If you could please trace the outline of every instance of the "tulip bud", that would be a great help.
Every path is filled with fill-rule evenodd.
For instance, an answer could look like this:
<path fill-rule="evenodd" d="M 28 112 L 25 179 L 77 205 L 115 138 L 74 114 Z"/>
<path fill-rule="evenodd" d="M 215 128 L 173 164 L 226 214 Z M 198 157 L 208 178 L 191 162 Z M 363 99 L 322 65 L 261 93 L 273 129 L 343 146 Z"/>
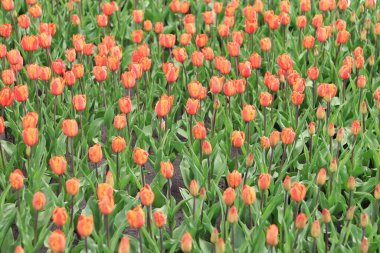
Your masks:
<path fill-rule="evenodd" d="M 204 187 L 202 187 L 199 193 L 199 196 L 201 200 L 205 201 L 207 196 L 206 195 L 206 191 Z"/>
<path fill-rule="evenodd" d="M 370 55 L 369 60 L 369 64 L 370 66 L 374 66 L 375 62 L 374 57 L 373 55 Z"/>
<path fill-rule="evenodd" d="M 354 191 L 355 189 L 355 178 L 352 176 L 350 176 L 347 183 L 347 187 L 350 191 Z"/>
<path fill-rule="evenodd" d="M 84 238 L 90 236 L 93 230 L 94 224 L 92 215 L 88 216 L 81 214 L 78 220 L 77 226 L 77 230 L 79 235 Z"/>
<path fill-rule="evenodd" d="M 337 142 L 342 142 L 344 135 L 344 131 L 343 133 L 344 129 L 342 127 L 338 129 L 336 137 Z"/>
<path fill-rule="evenodd" d="M 212 147 L 210 142 L 206 140 L 202 142 L 202 153 L 206 156 L 207 156 L 211 155 L 212 151 Z"/>
<path fill-rule="evenodd" d="M 151 189 L 149 184 L 147 184 L 143 187 L 142 187 L 139 193 L 140 198 L 142 205 L 147 206 L 151 206 L 154 200 L 155 196 L 152 190 Z"/>
<path fill-rule="evenodd" d="M 337 161 L 335 157 L 334 157 L 331 162 L 329 168 L 332 173 L 335 173 L 337 170 Z"/>
<path fill-rule="evenodd" d="M 181 243 L 181 250 L 185 253 L 187 253 L 191 252 L 192 248 L 192 238 L 191 236 L 187 231 L 182 238 Z"/>
<path fill-rule="evenodd" d="M 232 171 L 234 172 L 229 173 L 227 180 L 228 181 L 228 185 L 233 188 L 235 189 L 236 188 L 239 186 L 242 180 L 242 176 L 241 173 L 240 173 L 236 170 Z"/>
<path fill-rule="evenodd" d="M 308 126 L 308 131 L 310 136 L 313 136 L 314 135 L 316 131 L 315 127 L 315 123 L 314 122 L 310 122 Z"/>
<path fill-rule="evenodd" d="M 46 199 L 44 194 L 42 192 L 38 192 L 34 194 L 32 203 L 33 207 L 36 211 L 42 211 L 46 203 Z"/>
<path fill-rule="evenodd" d="M 368 239 L 365 237 L 364 237 L 361 242 L 360 248 L 360 252 L 363 253 L 367 253 L 369 248 L 368 243 Z"/>
<path fill-rule="evenodd" d="M 229 187 L 223 192 L 223 198 L 224 202 L 227 206 L 231 206 L 233 203 L 235 199 L 236 195 L 235 190 L 233 188 Z"/>
<path fill-rule="evenodd" d="M 118 249 L 118 253 L 130 253 L 130 242 L 128 237 L 126 236 L 124 236 L 120 241 L 119 247 Z"/>
<path fill-rule="evenodd" d="M 380 184 L 378 185 L 376 185 L 375 188 L 374 192 L 374 196 L 376 200 L 380 200 Z"/>
<path fill-rule="evenodd" d="M 328 209 L 324 208 L 322 211 L 322 219 L 325 224 L 326 222 L 326 224 L 331 222 L 331 217 L 330 213 Z"/>
<path fill-rule="evenodd" d="M 323 186 L 325 184 L 326 180 L 326 170 L 323 168 L 321 168 L 317 176 L 317 182 L 318 186 Z"/>
<path fill-rule="evenodd" d="M 260 190 L 264 191 L 268 189 L 270 185 L 271 176 L 269 174 L 265 173 L 261 173 L 259 177 L 258 183 Z"/>
<path fill-rule="evenodd" d="M 286 174 L 286 176 L 283 182 L 283 186 L 285 191 L 288 192 L 291 188 L 291 179 L 288 174 L 287 176 Z"/>
<path fill-rule="evenodd" d="M 80 185 L 79 184 L 79 180 L 77 178 L 73 178 L 66 181 L 66 190 L 69 195 L 73 197 L 74 196 L 78 194 Z"/>
<path fill-rule="evenodd" d="M 214 228 L 213 233 L 211 235 L 210 241 L 215 244 L 217 243 L 219 237 L 219 233 L 217 228 Z"/>
<path fill-rule="evenodd" d="M 160 229 L 164 227 L 166 223 L 166 218 L 165 214 L 161 211 L 157 211 L 153 213 L 153 220 L 156 227 L 160 228 Z"/>
<path fill-rule="evenodd" d="M 194 197 L 198 196 L 199 192 L 199 187 L 197 182 L 193 179 L 190 183 L 190 194 Z"/>
<path fill-rule="evenodd" d="M 256 193 L 254 188 L 247 185 L 244 185 L 241 192 L 242 197 L 244 204 L 248 205 L 252 205 L 256 199 Z"/>
<path fill-rule="evenodd" d="M 334 124 L 330 122 L 328 125 L 328 127 L 327 132 L 330 137 L 333 137 L 335 133 L 335 131 Z"/>
<path fill-rule="evenodd" d="M 318 120 L 322 120 L 325 116 L 325 109 L 321 106 L 319 106 L 317 110 L 317 111 L 316 115 Z"/>
<path fill-rule="evenodd" d="M 225 243 L 223 239 L 224 238 L 219 238 L 219 239 L 216 244 L 215 247 L 215 252 L 218 253 L 225 253 Z"/>
<path fill-rule="evenodd" d="M 361 216 L 360 225 L 363 229 L 364 228 L 368 225 L 368 216 L 366 212 L 363 212 Z"/>
<path fill-rule="evenodd" d="M 276 246 L 278 243 L 278 227 L 276 225 L 272 224 L 267 229 L 266 237 L 266 241 L 269 246 Z"/>
<path fill-rule="evenodd" d="M 366 114 L 368 113 L 367 109 L 367 105 L 365 101 L 364 101 L 361 103 L 360 112 L 365 115 Z"/>
<path fill-rule="evenodd" d="M 234 206 L 232 206 L 229 210 L 227 217 L 228 222 L 232 224 L 236 223 L 238 219 L 238 211 L 236 207 Z"/>
<path fill-rule="evenodd" d="M 246 167 L 248 168 L 252 166 L 254 162 L 254 157 L 253 153 L 249 153 L 246 158 Z"/>
<path fill-rule="evenodd" d="M 54 224 L 59 227 L 63 227 L 65 224 L 67 220 L 68 216 L 65 208 L 63 207 L 56 207 L 53 212 L 52 217 Z"/>
<path fill-rule="evenodd" d="M 295 225 L 297 229 L 303 229 L 305 227 L 307 220 L 307 218 L 305 214 L 301 212 L 301 213 L 297 215 L 295 222 Z"/>
<path fill-rule="evenodd" d="M 16 246 L 14 253 L 25 253 L 24 249 L 20 246 Z"/>
<path fill-rule="evenodd" d="M 275 148 L 279 142 L 280 138 L 280 132 L 276 131 L 272 131 L 274 132 L 271 132 L 269 139 L 270 140 L 270 144 L 272 148 Z"/>
<path fill-rule="evenodd" d="M 351 206 L 348 210 L 346 214 L 346 219 L 350 221 L 351 220 L 353 219 L 355 208 L 355 206 Z"/>
<path fill-rule="evenodd" d="M 262 138 L 261 136 L 260 142 L 262 149 L 267 150 L 265 149 L 269 149 L 270 145 L 270 139 L 268 137 L 264 136 Z"/>
<path fill-rule="evenodd" d="M 320 229 L 320 225 L 318 220 L 315 220 L 312 225 L 311 232 L 312 237 L 316 238 L 320 236 L 321 233 Z"/>
<path fill-rule="evenodd" d="M 48 239 L 49 246 L 51 251 L 59 253 L 60 252 L 64 252 L 66 243 L 66 239 L 65 235 L 61 230 L 57 229 L 51 233 L 51 234 Z"/>

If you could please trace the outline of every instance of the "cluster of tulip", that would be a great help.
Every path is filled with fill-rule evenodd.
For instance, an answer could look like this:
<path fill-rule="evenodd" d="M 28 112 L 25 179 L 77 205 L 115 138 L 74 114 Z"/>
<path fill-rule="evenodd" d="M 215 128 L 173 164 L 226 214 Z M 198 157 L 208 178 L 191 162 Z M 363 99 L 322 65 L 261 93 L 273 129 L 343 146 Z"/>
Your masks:
<path fill-rule="evenodd" d="M 177 252 L 260 252 L 265 250 L 327 252 L 374 252 L 379 248 L 380 158 L 380 99 L 379 76 L 380 1 L 308 0 L 228 1 L 199 0 L 195 2 L 183 0 L 161 1 L 101 1 L 98 5 L 86 0 L 52 1 L 27 0 L 23 1 L 1 0 L 0 49 L 1 72 L 0 89 L 0 153 L 2 170 L 0 182 L 0 252 L 38 252 L 47 246 L 52 252 Z"/>

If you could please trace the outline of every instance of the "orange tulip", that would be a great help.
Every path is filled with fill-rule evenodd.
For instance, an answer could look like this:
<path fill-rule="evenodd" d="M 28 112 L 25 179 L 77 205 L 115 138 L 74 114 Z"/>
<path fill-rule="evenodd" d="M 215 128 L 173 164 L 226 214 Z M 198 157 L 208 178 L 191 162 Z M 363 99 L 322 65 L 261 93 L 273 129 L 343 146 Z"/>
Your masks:
<path fill-rule="evenodd" d="M 118 100 L 118 103 L 120 111 L 125 114 L 129 114 L 131 112 L 132 108 L 132 102 L 129 96 L 125 96 L 127 97 L 123 97 Z"/>
<path fill-rule="evenodd" d="M 72 101 L 74 109 L 78 111 L 83 111 L 86 107 L 86 95 L 75 95 L 74 97 L 73 95 Z"/>
<path fill-rule="evenodd" d="M 144 225 L 145 221 L 145 215 L 143 210 L 140 206 L 136 206 L 133 210 L 129 210 L 127 213 L 127 219 L 130 226 L 135 229 L 139 229 Z"/>
<path fill-rule="evenodd" d="M 272 224 L 267 228 L 266 239 L 267 244 L 271 246 L 276 246 L 278 243 L 278 227 L 276 225 Z"/>
<path fill-rule="evenodd" d="M 80 185 L 79 184 L 79 180 L 77 178 L 73 178 L 66 181 L 66 190 L 69 195 L 73 197 L 74 196 L 78 194 Z"/>
<path fill-rule="evenodd" d="M 270 106 L 272 102 L 272 95 L 270 93 L 266 92 L 261 92 L 260 95 L 260 105 L 264 107 Z"/>
<path fill-rule="evenodd" d="M 77 225 L 77 229 L 78 233 L 81 237 L 85 238 L 90 236 L 93 230 L 94 224 L 93 219 L 93 215 L 86 216 L 82 214 L 79 217 Z"/>
<path fill-rule="evenodd" d="M 260 190 L 264 191 L 268 189 L 270 185 L 271 176 L 269 174 L 265 173 L 261 173 L 259 177 L 258 183 Z"/>
<path fill-rule="evenodd" d="M 235 199 L 236 195 L 235 190 L 233 188 L 229 187 L 223 192 L 223 199 L 224 203 L 228 206 L 231 206 L 233 203 Z"/>
<path fill-rule="evenodd" d="M 37 211 L 42 211 L 46 203 L 46 199 L 44 194 L 42 192 L 38 192 L 34 194 L 32 202 L 33 208 Z"/>
<path fill-rule="evenodd" d="M 219 77 L 217 76 L 212 76 L 210 80 L 210 91 L 215 94 L 220 93 L 223 87 L 224 80 L 224 76 Z"/>
<path fill-rule="evenodd" d="M 76 136 L 78 132 L 78 126 L 76 120 L 72 119 L 65 119 L 62 123 L 62 130 L 65 135 L 70 138 L 72 138 Z"/>
<path fill-rule="evenodd" d="M 65 249 L 66 242 L 66 238 L 64 234 L 61 230 L 57 229 L 50 234 L 48 241 L 49 245 L 51 251 L 55 253 L 62 253 Z"/>
<path fill-rule="evenodd" d="M 134 156 L 133 157 L 134 161 L 137 165 L 142 166 L 147 162 L 148 158 L 148 153 L 144 150 L 140 148 L 136 147 L 133 151 Z"/>
<path fill-rule="evenodd" d="M 91 162 L 97 164 L 95 163 L 99 163 L 102 160 L 103 156 L 102 150 L 100 145 L 98 144 L 96 144 L 89 148 L 88 152 L 88 156 Z"/>
<path fill-rule="evenodd" d="M 181 249 L 184 253 L 188 253 L 191 252 L 192 248 L 192 239 L 191 235 L 187 232 L 183 235 L 181 242 Z"/>
<path fill-rule="evenodd" d="M 146 184 L 146 185 L 142 187 L 139 193 L 139 195 L 142 205 L 147 206 L 151 206 L 154 200 L 155 196 L 152 190 L 151 189 L 149 184 Z"/>
<path fill-rule="evenodd" d="M 119 247 L 118 249 L 118 253 L 130 253 L 130 242 L 128 237 L 126 236 L 124 236 L 120 241 Z"/>
<path fill-rule="evenodd" d="M 189 115 L 195 115 L 197 112 L 199 108 L 199 106 L 200 104 L 198 99 L 194 99 L 190 98 L 187 101 L 186 106 L 186 110 Z"/>
<path fill-rule="evenodd" d="M 17 190 L 21 189 L 24 185 L 23 183 L 24 177 L 23 173 L 19 169 L 15 169 L 14 171 L 10 173 L 9 178 L 10 184 L 12 188 L 12 189 Z"/>
<path fill-rule="evenodd" d="M 23 139 L 26 145 L 30 147 L 31 147 L 37 144 L 38 142 L 38 129 L 36 128 L 26 128 L 28 129 L 24 129 L 22 132 Z"/>
<path fill-rule="evenodd" d="M 161 229 L 162 228 L 165 226 L 166 222 L 166 217 L 162 211 L 157 211 L 153 213 L 153 219 L 154 223 L 157 227 Z"/>
<path fill-rule="evenodd" d="M 22 119 L 22 123 L 23 129 L 31 128 L 35 128 L 37 127 L 38 119 L 38 114 L 35 112 L 28 112 Z"/>
<path fill-rule="evenodd" d="M 67 220 L 68 216 L 66 211 L 64 207 L 56 207 L 53 211 L 52 218 L 55 225 L 59 227 L 63 227 L 65 224 Z"/>
<path fill-rule="evenodd" d="M 206 136 L 207 132 L 206 134 L 206 128 L 205 128 L 203 123 L 202 122 L 198 122 L 193 128 L 192 130 L 193 132 L 194 137 L 199 140 L 203 140 Z"/>
<path fill-rule="evenodd" d="M 291 188 L 290 193 L 292 199 L 297 202 L 301 201 L 305 198 L 306 192 L 306 186 L 301 183 L 295 182 Z"/>
<path fill-rule="evenodd" d="M 228 179 L 228 185 L 231 187 L 235 189 L 236 188 L 239 186 L 242 180 L 242 176 L 241 173 L 240 173 L 236 170 L 232 171 L 232 172 L 228 174 L 227 181 Z"/>
<path fill-rule="evenodd" d="M 118 136 L 116 137 L 112 140 L 112 145 L 111 145 L 113 152 L 118 153 L 122 152 L 125 149 L 126 143 L 123 137 Z"/>
<path fill-rule="evenodd" d="M 52 157 L 49 161 L 49 164 L 53 172 L 58 175 L 61 175 L 65 173 L 67 165 L 66 159 L 62 156 L 54 156 L 56 157 Z"/>
<path fill-rule="evenodd" d="M 173 178 L 172 177 L 174 173 L 174 168 L 171 162 L 169 161 L 165 162 L 160 162 L 160 170 L 162 175 L 167 179 Z"/>
<path fill-rule="evenodd" d="M 155 107 L 155 111 L 158 117 L 163 117 L 167 116 L 171 109 L 173 103 L 174 97 L 173 95 L 169 96 L 165 95 L 167 94 L 162 94 L 161 98 L 158 101 Z"/>

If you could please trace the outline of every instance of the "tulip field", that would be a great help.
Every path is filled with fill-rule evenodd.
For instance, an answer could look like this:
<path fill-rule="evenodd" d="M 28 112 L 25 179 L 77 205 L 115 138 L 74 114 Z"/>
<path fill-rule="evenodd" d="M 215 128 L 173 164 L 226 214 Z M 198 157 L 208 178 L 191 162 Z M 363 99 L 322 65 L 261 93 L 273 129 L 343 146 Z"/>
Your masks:
<path fill-rule="evenodd" d="M 0 31 L 0 253 L 72 252 L 77 253 L 182 252 L 186 253 L 263 252 L 380 252 L 380 2 L 373 0 L 116 0 L 1 0 Z"/>

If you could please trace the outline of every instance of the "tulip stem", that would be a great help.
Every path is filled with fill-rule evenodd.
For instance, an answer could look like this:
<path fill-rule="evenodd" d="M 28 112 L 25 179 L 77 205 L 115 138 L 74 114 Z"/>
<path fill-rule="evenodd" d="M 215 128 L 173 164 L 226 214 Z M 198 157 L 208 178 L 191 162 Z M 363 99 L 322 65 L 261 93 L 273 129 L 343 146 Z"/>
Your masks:
<path fill-rule="evenodd" d="M 295 220 L 298 214 L 299 208 L 299 202 L 296 202 L 295 211 L 294 210 L 293 220 Z"/>
<path fill-rule="evenodd" d="M 252 214 L 251 205 L 248 205 L 249 220 L 249 228 L 251 229 L 253 226 L 253 221 Z"/>
<path fill-rule="evenodd" d="M 74 213 L 73 215 L 74 207 L 74 196 L 71 196 L 70 212 L 70 229 L 72 226 L 73 221 L 73 217 Z"/>
<path fill-rule="evenodd" d="M 75 176 L 74 165 L 74 152 L 75 154 L 74 147 L 74 138 L 71 138 L 71 167 L 72 175 Z"/>
<path fill-rule="evenodd" d="M 142 233 L 140 228 L 139 233 L 139 241 L 140 249 L 140 253 L 143 253 L 143 248 Z"/>
<path fill-rule="evenodd" d="M 53 119 L 54 123 L 54 129 L 56 125 L 56 116 L 57 102 L 57 96 L 54 96 L 54 115 Z"/>
<path fill-rule="evenodd" d="M 379 207 L 380 200 L 376 200 L 374 204 L 372 219 L 372 223 L 375 223 L 376 222 L 376 218 L 378 217 L 377 215 Z"/>
<path fill-rule="evenodd" d="M 196 198 L 194 195 L 193 200 L 193 205 L 192 210 L 193 220 L 195 220 L 195 216 L 196 206 Z"/>
<path fill-rule="evenodd" d="M 346 89 L 347 81 L 345 78 L 343 81 L 343 87 L 342 91 L 343 101 L 345 101 L 346 95 Z M 360 102 L 359 103 L 360 105 Z"/>
<path fill-rule="evenodd" d="M 159 252 L 164 252 L 163 241 L 163 237 L 162 230 L 160 227 L 159 231 L 160 241 L 160 249 L 161 251 Z"/>
<path fill-rule="evenodd" d="M 232 248 L 232 252 L 234 253 L 235 251 L 235 237 L 234 224 L 231 224 L 231 236 Z"/>
<path fill-rule="evenodd" d="M 117 152 L 116 155 L 116 171 L 117 169 L 116 176 L 116 186 L 121 186 L 119 185 L 120 175 L 119 160 L 119 152 Z"/>
<path fill-rule="evenodd" d="M 224 238 L 222 239 L 226 240 L 227 232 L 227 227 L 226 229 L 227 225 L 227 218 L 229 207 L 230 206 L 226 205 L 226 210 L 224 220 L 224 232 L 223 236 Z"/>
<path fill-rule="evenodd" d="M 357 138 L 356 134 L 355 136 L 354 134 L 353 141 L 353 146 L 351 156 L 351 169 L 353 169 L 354 165 L 355 148 Z"/>
<path fill-rule="evenodd" d="M 325 226 L 325 237 L 324 235 L 325 239 L 325 252 L 327 253 L 328 251 L 328 243 L 329 239 L 328 232 L 328 223 L 326 223 Z"/>
<path fill-rule="evenodd" d="M 348 207 L 351 207 L 352 197 L 352 190 L 349 190 L 349 194 Z"/>
<path fill-rule="evenodd" d="M 312 160 L 313 146 L 313 135 L 310 136 L 309 151 L 309 159 L 310 161 L 309 160 L 310 164 Z"/>
<path fill-rule="evenodd" d="M 297 106 L 295 106 L 295 129 L 297 129 L 298 125 L 299 111 L 299 107 Z"/>
<path fill-rule="evenodd" d="M 199 140 L 199 147 L 200 159 L 200 163 L 202 169 L 202 162 L 203 158 L 202 153 L 202 142 L 203 141 Z"/>
<path fill-rule="evenodd" d="M 272 173 L 271 172 L 271 170 L 274 154 L 274 149 L 275 148 L 271 147 L 270 162 L 269 160 L 268 174 Z"/>
<path fill-rule="evenodd" d="M 312 253 L 315 253 L 316 251 L 316 238 L 313 239 Z"/>
<path fill-rule="evenodd" d="M 208 171 L 208 189 L 210 192 L 211 186 L 211 179 L 213 174 L 212 170 L 212 166 L 211 165 L 209 156 L 207 157 Z"/>
<path fill-rule="evenodd" d="M 331 173 L 330 184 L 330 196 L 332 193 L 333 186 L 334 176 L 334 172 Z"/>
<path fill-rule="evenodd" d="M 250 146 L 250 134 L 251 136 L 250 131 L 250 123 L 248 120 L 247 125 L 247 152 L 249 152 Z"/>
<path fill-rule="evenodd" d="M 34 230 L 34 235 L 33 244 L 35 245 L 38 235 L 37 237 L 38 220 L 38 217 L 39 213 L 36 209 L 35 217 Z"/>
<path fill-rule="evenodd" d="M 263 190 L 261 193 L 260 207 L 261 211 L 263 211 L 265 199 L 265 193 Z"/>
<path fill-rule="evenodd" d="M 104 223 L 106 235 L 107 245 L 107 246 L 111 245 L 109 243 L 109 238 L 110 240 L 109 235 L 109 226 L 108 215 L 104 215 Z"/>
<path fill-rule="evenodd" d="M 84 238 L 85 242 L 85 253 L 88 253 L 88 244 L 87 237 Z"/>
<path fill-rule="evenodd" d="M 215 104 L 216 98 L 215 96 L 214 102 L 212 118 L 212 128 L 211 133 L 212 131 L 212 138 L 214 135 L 215 131 L 216 115 L 216 111 Z"/>
<path fill-rule="evenodd" d="M 6 161 L 4 157 L 2 146 L 1 141 L 0 142 L 0 149 L 1 157 L 3 168 L 7 167 L 6 166 Z"/>
<path fill-rule="evenodd" d="M 182 66 L 184 71 L 185 81 L 186 86 L 188 83 L 188 81 L 186 69 L 184 63 L 185 62 L 182 62 Z"/>
<path fill-rule="evenodd" d="M 107 106 L 106 100 L 106 96 L 103 82 L 100 82 L 100 86 L 103 98 L 103 107 L 106 108 Z M 136 83 L 137 85 L 137 82 Z"/>
<path fill-rule="evenodd" d="M 332 154 L 332 136 L 330 136 L 329 141 L 329 149 L 331 156 Z"/>
<path fill-rule="evenodd" d="M 360 89 L 359 95 L 358 108 L 358 115 L 360 115 L 360 108 L 362 97 L 362 93 L 363 89 L 361 87 Z"/>
<path fill-rule="evenodd" d="M 169 208 L 171 208 L 172 202 L 172 201 L 171 198 L 172 200 L 171 193 L 171 182 L 169 178 L 168 180 L 168 192 L 169 204 Z"/>
<path fill-rule="evenodd" d="M 318 191 L 316 197 L 315 207 L 313 212 L 317 213 L 316 212 L 316 211 L 319 205 L 318 201 L 319 199 L 321 189 L 322 188 L 318 187 Z"/>
<path fill-rule="evenodd" d="M 296 232 L 295 238 L 293 244 L 293 249 L 294 249 L 298 248 L 296 247 L 297 245 L 298 237 L 299 237 L 300 229 L 297 229 Z"/>
<path fill-rule="evenodd" d="M 192 124 L 192 115 L 190 115 L 189 120 L 189 129 L 190 143 L 192 147 L 193 142 L 192 127 L 193 129 Z"/>
<path fill-rule="evenodd" d="M 151 223 L 150 210 L 150 206 L 147 206 L 147 225 L 148 231 L 150 236 L 152 237 L 152 232 Z"/>
<path fill-rule="evenodd" d="M 140 165 L 141 173 L 142 186 L 145 186 L 145 182 L 144 171 L 144 165 L 142 165 L 141 167 Z"/>
<path fill-rule="evenodd" d="M 284 145 L 283 155 L 282 155 L 280 168 L 279 173 L 281 173 L 282 166 L 284 165 L 287 155 L 286 149 L 287 151 L 287 147 L 288 146 Z"/>
<path fill-rule="evenodd" d="M 267 124 L 266 119 L 266 107 L 263 108 L 264 112 L 264 132 L 263 134 L 265 137 L 266 133 L 266 122 Z"/>

